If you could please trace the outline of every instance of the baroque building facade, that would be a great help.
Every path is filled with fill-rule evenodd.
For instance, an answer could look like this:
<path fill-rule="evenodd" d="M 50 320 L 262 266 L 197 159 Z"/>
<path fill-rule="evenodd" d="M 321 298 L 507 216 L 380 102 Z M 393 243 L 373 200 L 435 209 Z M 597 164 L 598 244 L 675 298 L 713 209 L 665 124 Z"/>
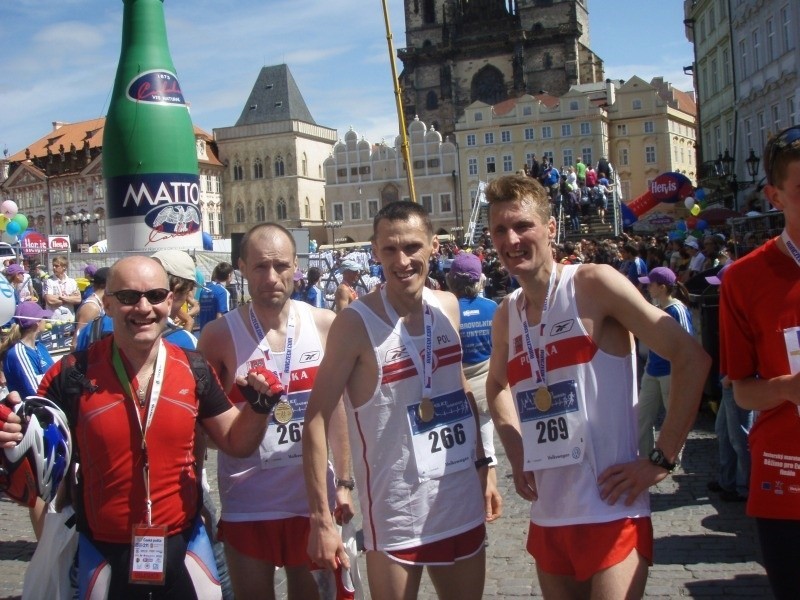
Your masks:
<path fill-rule="evenodd" d="M 526 95 L 490 106 L 478 101 L 470 105 L 455 127 L 461 177 L 461 194 L 470 200 L 463 209 L 469 211 L 478 193 L 478 185 L 500 175 L 510 174 L 531 165 L 534 157 L 540 162 L 545 158 L 563 172 L 565 167 L 574 166 L 579 157 L 587 165 L 597 165 L 600 157 L 609 159 L 614 169 L 620 198 L 629 201 L 646 192 L 651 181 L 665 171 L 683 172 L 694 184 L 696 180 L 695 155 L 695 105 L 690 94 L 677 90 L 660 78 L 655 78 L 649 83 L 635 76 L 627 81 L 611 81 L 573 86 L 564 96 L 556 97 L 548 94 Z"/>
<path fill-rule="evenodd" d="M 716 188 L 725 201 L 738 210 L 767 208 L 761 190 L 764 182 L 763 151 L 770 135 L 800 123 L 800 28 L 800 6 L 790 0 L 683 0 L 687 39 L 694 44 L 694 82 L 699 104 L 699 123 L 698 148 L 705 187 Z"/>
<path fill-rule="evenodd" d="M 451 134 L 466 108 L 477 100 L 492 106 L 512 97 L 543 93 L 560 96 L 576 85 L 603 81 L 603 62 L 589 49 L 589 22 L 587 0 L 405 0 L 406 47 L 399 50 L 398 55 L 403 64 L 400 81 L 403 92 L 403 108 L 408 122 L 416 116 L 445 135 Z"/>
<path fill-rule="evenodd" d="M 410 196 L 401 149 L 402 140 L 398 135 L 392 147 L 382 141 L 374 145 L 351 129 L 334 147 L 331 156 L 324 162 L 326 199 L 329 211 L 326 229 L 317 239 L 326 239 L 328 244 L 367 242 L 372 234 L 373 218 L 384 205 L 397 200 L 408 200 Z M 410 157 L 413 171 L 416 200 L 428 210 L 436 234 L 450 234 L 454 227 L 465 227 L 459 209 L 463 201 L 459 195 L 457 150 L 455 144 L 448 140 L 443 141 L 441 134 L 417 118 L 408 124 L 408 140 Z"/>
<path fill-rule="evenodd" d="M 102 148 L 105 117 L 73 123 L 54 122 L 51 131 L 22 150 L 4 159 L 4 166 L 0 182 L 1 198 L 14 200 L 21 213 L 28 218 L 30 228 L 42 234 L 69 234 L 73 250 L 77 251 L 105 239 L 106 192 L 102 171 Z M 194 130 L 201 190 L 200 199 L 203 231 L 219 238 L 222 228 L 222 207 L 221 178 L 223 166 L 216 154 L 216 147 L 210 135 L 196 126 Z"/>
<path fill-rule="evenodd" d="M 316 124 L 287 65 L 262 67 L 239 119 L 233 127 L 214 128 L 214 136 L 224 168 L 223 185 L 225 201 L 225 236 L 246 232 L 253 224 L 268 221 L 277 221 L 291 228 L 303 227 L 320 228 L 326 216 L 323 164 L 336 141 L 336 130 Z"/>

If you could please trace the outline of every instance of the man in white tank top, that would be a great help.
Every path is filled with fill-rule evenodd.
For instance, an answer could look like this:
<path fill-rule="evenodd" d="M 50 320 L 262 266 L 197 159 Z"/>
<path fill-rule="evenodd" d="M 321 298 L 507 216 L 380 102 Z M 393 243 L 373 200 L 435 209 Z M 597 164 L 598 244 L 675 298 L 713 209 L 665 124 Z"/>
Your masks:
<path fill-rule="evenodd" d="M 490 410 L 510 461 L 517 493 L 533 503 L 527 549 L 535 558 L 538 577 L 545 598 L 642 597 L 652 558 L 652 526 L 650 522 L 648 488 L 669 475 L 694 420 L 710 360 L 699 344 L 676 323 L 647 302 L 626 278 L 607 265 L 557 265 L 550 250 L 557 228 L 550 214 L 547 192 L 529 177 L 507 176 L 493 180 L 485 190 L 490 206 L 490 231 L 502 265 L 520 282 L 521 288 L 506 298 L 495 313 L 487 395 Z M 635 370 L 631 333 L 672 362 L 673 381 L 669 409 L 655 446 L 648 456 L 638 457 Z"/>
<path fill-rule="evenodd" d="M 230 575 L 236 597 L 274 599 L 274 573 L 277 566 L 286 568 L 289 600 L 315 599 L 319 596 L 306 550 L 309 525 L 309 512 L 302 467 L 303 414 L 334 316 L 333 312 L 290 300 L 297 263 L 295 242 L 288 230 L 278 224 L 267 223 L 254 226 L 243 238 L 238 266 L 248 283 L 252 301 L 207 324 L 201 335 L 198 348 L 215 370 L 224 388 L 237 403 L 235 376 L 255 368 L 267 368 L 280 379 L 286 394 L 273 409 L 264 438 L 258 450 L 248 457 L 239 459 L 220 453 L 218 457 L 219 488 L 222 507 L 220 537 L 224 543 Z M 336 465 L 335 473 L 326 460 L 325 482 L 336 502 L 336 519 L 347 521 L 352 517 L 350 491 L 353 487 L 345 416 L 341 401 L 331 424 L 331 447 Z"/>
<path fill-rule="evenodd" d="M 325 482 L 326 442 L 325 426 L 344 391 L 355 475 L 363 517 L 370 591 L 373 598 L 386 600 L 416 597 L 425 566 L 441 599 L 477 600 L 482 597 L 485 575 L 485 523 L 501 516 L 501 499 L 488 475 L 488 464 L 478 432 L 477 411 L 461 369 L 458 302 L 454 295 L 425 289 L 430 257 L 439 245 L 424 207 L 409 201 L 390 203 L 379 212 L 374 221 L 373 252 L 383 266 L 386 284 L 345 308 L 337 315 L 306 413 L 303 454 L 311 516 L 309 554 L 316 563 L 330 569 L 348 560 L 330 516 Z"/>

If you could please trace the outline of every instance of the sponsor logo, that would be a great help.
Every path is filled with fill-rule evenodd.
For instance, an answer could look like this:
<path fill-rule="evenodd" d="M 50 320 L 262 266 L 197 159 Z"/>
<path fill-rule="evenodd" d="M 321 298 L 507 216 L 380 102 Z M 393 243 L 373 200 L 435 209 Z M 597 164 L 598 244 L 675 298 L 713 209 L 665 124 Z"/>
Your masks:
<path fill-rule="evenodd" d="M 574 322 L 573 318 L 565 321 L 560 322 L 553 325 L 550 332 L 550 336 L 553 337 L 567 333 L 573 328 Z"/>
<path fill-rule="evenodd" d="M 386 354 L 385 362 L 390 363 L 409 358 L 409 355 L 404 345 L 396 348 L 389 349 Z"/>
<path fill-rule="evenodd" d="M 299 360 L 299 363 L 305 363 L 314 361 L 318 359 L 320 355 L 320 351 L 315 351 L 311 352 L 307 352 L 302 354 Z"/>
<path fill-rule="evenodd" d="M 800 485 L 794 484 L 790 484 L 787 489 L 790 494 L 800 494 Z"/>
<path fill-rule="evenodd" d="M 145 217 L 145 223 L 155 231 L 167 234 L 176 235 L 184 235 L 199 231 L 201 224 L 200 214 L 198 208 L 190 204 L 168 204 L 153 209 L 148 212 Z"/>
<path fill-rule="evenodd" d="M 186 106 L 179 82 L 175 74 L 164 70 L 151 70 L 141 74 L 132 80 L 127 89 L 127 96 L 129 100 L 167 106 Z"/>
<path fill-rule="evenodd" d="M 55 251 L 69 251 L 70 247 L 69 236 L 49 236 L 49 246 L 50 250 Z"/>

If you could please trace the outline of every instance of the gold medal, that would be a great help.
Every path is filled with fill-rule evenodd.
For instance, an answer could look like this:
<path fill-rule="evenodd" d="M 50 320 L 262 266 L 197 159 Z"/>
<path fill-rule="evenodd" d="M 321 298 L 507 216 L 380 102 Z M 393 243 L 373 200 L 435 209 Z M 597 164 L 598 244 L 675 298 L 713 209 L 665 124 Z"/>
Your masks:
<path fill-rule="evenodd" d="M 543 386 L 536 390 L 534 397 L 534 403 L 537 409 L 542 412 L 547 412 L 552 406 L 552 396 L 547 387 Z"/>
<path fill-rule="evenodd" d="M 426 423 L 431 421 L 435 415 L 435 408 L 433 403 L 429 397 L 424 397 L 418 407 L 417 413 L 420 420 Z"/>
<path fill-rule="evenodd" d="M 281 424 L 285 424 L 291 421 L 294 412 L 290 403 L 286 400 L 280 400 L 273 410 L 273 415 L 276 421 Z"/>

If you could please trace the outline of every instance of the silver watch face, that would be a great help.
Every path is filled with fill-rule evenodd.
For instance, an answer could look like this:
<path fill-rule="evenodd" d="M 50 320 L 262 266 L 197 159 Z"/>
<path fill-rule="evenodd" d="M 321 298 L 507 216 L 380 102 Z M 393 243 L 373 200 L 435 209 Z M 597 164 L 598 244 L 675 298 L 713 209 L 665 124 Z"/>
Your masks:
<path fill-rule="evenodd" d="M 662 452 L 659 448 L 655 448 L 650 451 L 649 457 L 650 461 L 656 464 L 658 464 L 663 461 L 664 457 Z"/>

